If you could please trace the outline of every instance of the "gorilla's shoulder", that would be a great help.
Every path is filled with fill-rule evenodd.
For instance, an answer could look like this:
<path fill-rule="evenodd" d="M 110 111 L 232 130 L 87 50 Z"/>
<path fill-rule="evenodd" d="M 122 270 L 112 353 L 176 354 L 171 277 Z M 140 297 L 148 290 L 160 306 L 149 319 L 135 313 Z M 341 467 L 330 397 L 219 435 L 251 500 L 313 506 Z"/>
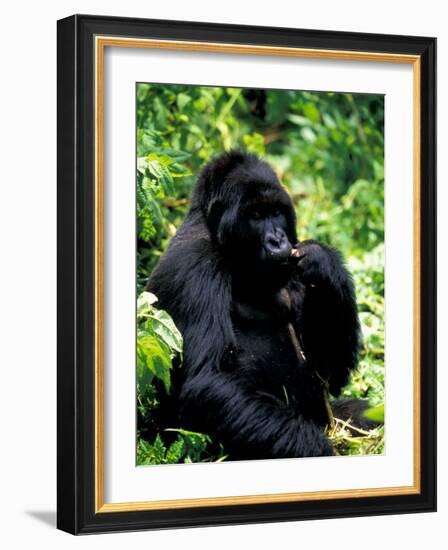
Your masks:
<path fill-rule="evenodd" d="M 170 243 L 165 253 L 159 261 L 150 279 L 149 285 L 156 294 L 161 291 L 161 287 L 166 289 L 183 288 L 188 282 L 193 274 L 197 275 L 209 268 L 210 261 L 216 254 L 212 245 L 209 231 L 203 219 L 203 215 L 198 209 L 192 208 Z"/>

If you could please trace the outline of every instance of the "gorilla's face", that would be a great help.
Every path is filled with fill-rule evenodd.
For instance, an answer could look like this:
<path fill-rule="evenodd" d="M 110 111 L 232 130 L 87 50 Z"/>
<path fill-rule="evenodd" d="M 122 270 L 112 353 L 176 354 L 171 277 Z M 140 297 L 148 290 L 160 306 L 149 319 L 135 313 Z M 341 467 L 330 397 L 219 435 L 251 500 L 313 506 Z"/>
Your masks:
<path fill-rule="evenodd" d="M 247 270 L 253 273 L 260 273 L 264 270 L 274 271 L 286 265 L 291 252 L 292 247 L 296 242 L 294 211 L 289 197 L 278 182 L 252 182 L 245 186 L 245 192 L 239 193 L 240 200 L 223 208 L 217 228 L 217 240 L 219 248 L 233 269 L 241 271 Z"/>
<path fill-rule="evenodd" d="M 295 213 L 291 199 L 280 183 L 273 169 L 266 163 L 254 155 L 237 152 L 231 152 L 218 157 L 209 163 L 200 177 L 193 199 L 193 208 L 199 207 L 203 214 L 212 240 L 233 275 L 252 277 L 252 282 L 258 279 L 269 280 L 278 279 L 277 274 L 282 275 L 285 271 L 292 248 L 297 242 L 295 226 L 296 222 Z"/>
<path fill-rule="evenodd" d="M 272 264 L 283 263 L 287 260 L 291 252 L 292 244 L 288 235 L 288 211 L 284 204 L 273 202 L 256 201 L 247 205 L 240 214 L 241 225 L 240 242 L 236 246 L 244 251 L 254 260 L 258 263 L 268 263 Z"/>

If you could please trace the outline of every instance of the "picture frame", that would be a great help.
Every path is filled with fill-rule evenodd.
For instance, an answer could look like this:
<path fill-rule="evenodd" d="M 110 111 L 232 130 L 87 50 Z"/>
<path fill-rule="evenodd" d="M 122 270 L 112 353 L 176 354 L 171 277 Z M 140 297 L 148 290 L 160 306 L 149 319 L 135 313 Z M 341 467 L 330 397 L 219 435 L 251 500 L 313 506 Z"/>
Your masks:
<path fill-rule="evenodd" d="M 185 22 L 75 15 L 58 21 L 58 381 L 58 416 L 57 527 L 73 534 L 346 517 L 436 511 L 436 316 L 436 39 L 430 38 Z M 106 109 L 104 104 L 105 74 L 105 52 L 108 48 L 207 53 L 217 55 L 269 56 L 272 60 L 290 58 L 332 61 L 407 65 L 412 67 L 413 129 L 413 191 L 413 332 L 412 441 L 413 481 L 410 485 L 298 492 L 294 491 L 198 498 L 153 500 L 150 494 L 141 502 L 108 502 L 105 497 L 104 321 L 105 296 L 103 281 L 107 277 L 104 252 L 108 237 L 104 229 L 104 218 L 108 192 L 104 167 Z"/>

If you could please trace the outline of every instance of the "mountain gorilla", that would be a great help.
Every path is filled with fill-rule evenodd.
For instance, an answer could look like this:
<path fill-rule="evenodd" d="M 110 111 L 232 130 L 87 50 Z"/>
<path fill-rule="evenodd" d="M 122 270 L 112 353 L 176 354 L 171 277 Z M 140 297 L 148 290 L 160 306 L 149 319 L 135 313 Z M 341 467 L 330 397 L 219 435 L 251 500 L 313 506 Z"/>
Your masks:
<path fill-rule="evenodd" d="M 199 177 L 192 198 L 190 211 L 149 280 L 147 288 L 159 298 L 158 305 L 170 313 L 184 337 L 184 353 L 180 387 L 176 397 L 181 427 L 210 434 L 221 441 L 232 459 L 321 456 L 335 454 L 323 430 L 329 422 L 328 392 L 337 397 L 356 364 L 359 342 L 359 326 L 353 284 L 338 252 L 326 245 L 311 240 L 298 243 L 295 230 L 296 220 L 292 201 L 269 165 L 252 154 L 233 151 L 219 156 L 206 165 Z"/>

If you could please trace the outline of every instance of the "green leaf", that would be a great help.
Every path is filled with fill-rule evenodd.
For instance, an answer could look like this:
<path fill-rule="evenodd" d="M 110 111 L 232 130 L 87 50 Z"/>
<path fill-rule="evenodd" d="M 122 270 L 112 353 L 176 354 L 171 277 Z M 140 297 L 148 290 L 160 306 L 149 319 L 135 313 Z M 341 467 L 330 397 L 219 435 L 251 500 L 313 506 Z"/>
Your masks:
<path fill-rule="evenodd" d="M 306 117 L 299 115 L 293 114 L 287 115 L 287 119 L 294 124 L 301 126 L 305 126 L 310 124 L 310 122 Z"/>
<path fill-rule="evenodd" d="M 154 176 L 156 179 L 160 179 L 162 177 L 163 173 L 163 169 L 161 165 L 157 159 L 156 161 L 153 157 L 152 159 L 150 158 L 155 156 L 151 155 L 147 157 L 146 162 L 146 167 L 150 174 Z"/>
<path fill-rule="evenodd" d="M 152 325 L 152 329 L 165 343 L 169 348 L 179 353 L 182 353 L 183 345 L 183 339 L 173 320 L 167 312 L 153 308 L 150 318 Z"/>
<path fill-rule="evenodd" d="M 308 142 L 314 142 L 316 139 L 316 135 L 312 129 L 308 127 L 303 127 L 301 131 L 301 134 L 304 140 Z"/>
<path fill-rule="evenodd" d="M 319 111 L 315 104 L 313 103 L 306 103 L 303 108 L 305 116 L 314 123 L 317 123 L 320 119 Z"/>
<path fill-rule="evenodd" d="M 175 195 L 175 189 L 173 181 L 173 178 L 170 172 L 165 168 L 166 169 L 162 169 L 162 174 L 160 179 L 162 186 L 164 192 L 166 196 L 170 196 Z"/>
<path fill-rule="evenodd" d="M 365 418 L 374 422 L 380 423 L 384 423 L 384 404 L 375 407 L 371 407 L 365 410 L 363 414 Z"/>
<path fill-rule="evenodd" d="M 152 293 L 144 291 L 139 296 L 137 302 L 137 318 L 146 321 L 143 325 L 140 322 L 140 331 L 143 331 L 142 336 L 145 334 L 158 337 L 169 349 L 170 357 L 172 357 L 177 353 L 181 354 L 183 347 L 183 339 L 172 318 L 166 311 L 157 309 L 152 305 L 157 301 L 157 297 Z"/>
<path fill-rule="evenodd" d="M 185 152 L 180 150 L 176 150 L 171 148 L 164 148 L 163 151 L 164 154 L 172 158 L 174 161 L 178 162 L 182 162 L 186 160 L 191 157 L 191 153 Z"/>
<path fill-rule="evenodd" d="M 177 105 L 179 110 L 182 111 L 187 104 L 191 101 L 191 97 L 188 95 L 183 93 L 179 93 L 177 96 Z"/>
<path fill-rule="evenodd" d="M 154 442 L 152 446 L 152 451 L 154 455 L 154 458 L 159 462 L 161 462 L 164 457 L 166 450 L 166 448 L 159 434 L 157 434 L 157 435 Z"/>
<path fill-rule="evenodd" d="M 178 435 L 177 439 L 171 444 L 166 453 L 166 463 L 179 463 L 183 457 L 185 453 L 185 443 L 183 437 L 180 435 Z"/>
<path fill-rule="evenodd" d="M 155 336 L 149 335 L 145 335 L 137 337 L 137 380 L 140 387 L 142 388 L 151 383 L 154 377 L 162 381 L 168 394 L 170 390 L 171 381 L 170 374 L 170 370 L 172 366 L 170 354 L 168 347 L 163 342 L 158 340 Z"/>
<path fill-rule="evenodd" d="M 202 433 L 189 431 L 184 429 L 166 429 L 165 431 L 177 432 L 182 436 L 184 441 L 186 458 L 185 457 L 185 462 L 198 462 L 201 460 L 202 456 L 201 456 L 211 442 L 211 438 L 207 435 Z"/>
<path fill-rule="evenodd" d="M 137 464 L 140 465 L 162 464 L 166 462 L 165 458 L 166 452 L 166 448 L 159 434 L 157 434 L 153 443 L 151 444 L 147 441 L 140 439 L 138 440 L 137 449 Z"/>
<path fill-rule="evenodd" d="M 256 153 L 261 156 L 265 154 L 265 146 L 264 137 L 260 134 L 256 132 L 252 134 L 243 136 L 243 141 L 248 151 Z"/>
<path fill-rule="evenodd" d="M 145 311 L 149 311 L 152 305 L 158 300 L 156 296 L 150 292 L 144 291 L 139 296 L 137 300 L 137 307 L 138 313 L 141 313 Z"/>

